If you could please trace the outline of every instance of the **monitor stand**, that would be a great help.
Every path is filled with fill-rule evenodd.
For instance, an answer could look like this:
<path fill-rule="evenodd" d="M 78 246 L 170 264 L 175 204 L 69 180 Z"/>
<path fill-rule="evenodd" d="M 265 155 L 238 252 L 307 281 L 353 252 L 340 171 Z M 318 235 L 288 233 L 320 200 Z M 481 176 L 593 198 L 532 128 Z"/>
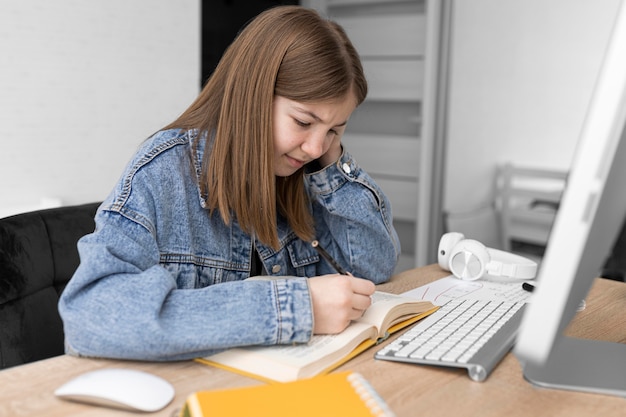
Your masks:
<path fill-rule="evenodd" d="M 524 377 L 533 384 L 541 387 L 590 392 L 626 397 L 626 345 L 619 343 L 593 340 L 579 339 L 562 336 L 556 342 L 554 349 L 547 362 L 541 365 L 524 364 Z"/>

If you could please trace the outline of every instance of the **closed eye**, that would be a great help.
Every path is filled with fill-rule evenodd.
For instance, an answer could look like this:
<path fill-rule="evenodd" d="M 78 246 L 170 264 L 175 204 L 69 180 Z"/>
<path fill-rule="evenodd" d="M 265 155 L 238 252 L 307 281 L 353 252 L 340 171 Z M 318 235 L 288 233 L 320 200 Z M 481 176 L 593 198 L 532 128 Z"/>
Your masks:
<path fill-rule="evenodd" d="M 295 123 L 299 126 L 303 127 L 307 127 L 311 125 L 311 123 L 306 122 L 296 119 L 294 119 Z"/>

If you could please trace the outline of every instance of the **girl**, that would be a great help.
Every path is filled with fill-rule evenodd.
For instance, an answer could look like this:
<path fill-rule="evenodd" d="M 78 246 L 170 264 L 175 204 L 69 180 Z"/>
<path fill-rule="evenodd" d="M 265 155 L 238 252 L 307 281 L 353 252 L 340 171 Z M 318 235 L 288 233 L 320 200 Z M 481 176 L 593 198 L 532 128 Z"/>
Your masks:
<path fill-rule="evenodd" d="M 126 168 L 122 178 L 96 214 L 96 231 L 82 238 L 78 245 L 82 262 L 60 298 L 59 308 L 64 324 L 68 352 L 79 355 L 144 360 L 175 360 L 205 356 L 234 346 L 304 343 L 314 334 L 338 333 L 367 309 L 376 283 L 389 280 L 401 249 L 393 227 L 389 202 L 380 189 L 341 146 L 341 138 L 352 111 L 365 99 L 367 87 L 359 57 L 341 27 L 320 17 L 316 12 L 297 6 L 284 6 L 268 10 L 249 23 L 230 46 L 196 101 L 175 121 L 146 141 Z M 350 275 L 337 274 L 310 244 L 316 239 Z"/>

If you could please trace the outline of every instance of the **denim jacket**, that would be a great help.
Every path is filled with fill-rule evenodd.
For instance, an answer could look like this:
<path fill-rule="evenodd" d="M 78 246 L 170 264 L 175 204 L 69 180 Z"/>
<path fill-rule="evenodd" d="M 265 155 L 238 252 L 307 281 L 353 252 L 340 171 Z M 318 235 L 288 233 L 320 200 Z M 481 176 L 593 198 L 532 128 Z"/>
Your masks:
<path fill-rule="evenodd" d="M 313 317 L 307 278 L 335 272 L 308 243 L 300 240 L 283 219 L 278 222 L 279 250 L 269 247 L 242 231 L 235 218 L 225 225 L 217 210 L 209 214 L 198 185 L 205 139 L 193 131 L 168 130 L 157 133 L 143 144 L 129 164 L 118 184 L 96 213 L 96 230 L 78 242 L 81 263 L 60 298 L 59 310 L 63 320 L 68 352 L 76 355 L 145 360 L 176 360 L 204 356 L 233 346 L 285 344 L 307 342 L 312 335 Z M 377 283 L 384 282 L 391 276 L 400 251 L 398 238 L 393 226 L 389 202 L 380 189 L 346 151 L 335 164 L 305 175 L 305 182 L 311 200 L 317 238 L 322 246 L 348 271 Z M 265 272 L 276 279 L 249 279 L 252 256 L 256 247 Z"/>

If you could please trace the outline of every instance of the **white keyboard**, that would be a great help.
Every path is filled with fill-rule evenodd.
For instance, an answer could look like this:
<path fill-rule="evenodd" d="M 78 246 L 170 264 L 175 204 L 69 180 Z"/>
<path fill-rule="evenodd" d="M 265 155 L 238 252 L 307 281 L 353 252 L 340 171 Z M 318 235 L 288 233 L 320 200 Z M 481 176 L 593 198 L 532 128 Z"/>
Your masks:
<path fill-rule="evenodd" d="M 510 302 L 490 300 L 464 300 L 456 299 L 447 303 L 438 310 L 415 325 L 397 339 L 376 353 L 375 357 L 378 359 L 421 364 L 467 368 L 470 378 L 476 381 L 484 381 L 506 353 L 512 348 L 522 316 L 524 302 Z"/>

